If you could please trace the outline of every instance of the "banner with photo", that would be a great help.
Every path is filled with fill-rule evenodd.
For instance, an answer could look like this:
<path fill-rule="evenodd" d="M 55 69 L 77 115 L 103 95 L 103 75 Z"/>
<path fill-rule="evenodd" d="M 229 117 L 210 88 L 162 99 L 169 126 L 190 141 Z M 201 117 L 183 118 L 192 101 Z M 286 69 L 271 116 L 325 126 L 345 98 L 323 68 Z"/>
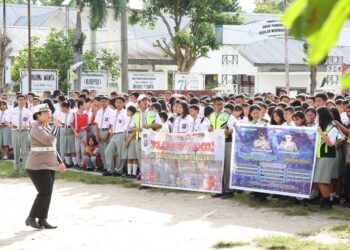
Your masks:
<path fill-rule="evenodd" d="M 276 126 L 257 126 L 237 125 L 235 131 L 233 141 L 230 188 L 235 189 L 249 191 L 283 195 L 288 196 L 304 198 L 309 198 L 311 190 L 316 157 L 317 133 L 315 128 L 286 127 Z"/>
<path fill-rule="evenodd" d="M 170 134 L 144 130 L 141 137 L 141 185 L 146 186 L 173 189 L 185 190 L 215 193 L 221 193 L 222 189 L 222 182 L 224 158 L 225 146 L 225 136 L 223 130 L 212 132 L 201 132 L 181 134 Z"/>

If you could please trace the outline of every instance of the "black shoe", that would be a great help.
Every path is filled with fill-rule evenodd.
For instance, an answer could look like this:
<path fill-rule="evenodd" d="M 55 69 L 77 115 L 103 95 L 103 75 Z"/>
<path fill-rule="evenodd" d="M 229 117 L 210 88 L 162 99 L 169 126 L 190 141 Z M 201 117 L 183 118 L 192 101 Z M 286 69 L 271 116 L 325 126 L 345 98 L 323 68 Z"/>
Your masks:
<path fill-rule="evenodd" d="M 139 190 L 150 189 L 150 187 L 144 186 L 141 186 L 138 188 Z"/>
<path fill-rule="evenodd" d="M 82 168 L 77 164 L 75 164 L 74 167 L 76 170 L 80 170 Z"/>
<path fill-rule="evenodd" d="M 131 179 L 137 179 L 137 176 L 135 175 L 131 175 Z"/>
<path fill-rule="evenodd" d="M 333 197 L 332 204 L 333 205 L 340 205 L 341 203 L 340 202 L 340 198 L 338 197 Z"/>
<path fill-rule="evenodd" d="M 221 199 L 229 199 L 233 197 L 234 195 L 231 191 L 230 193 L 226 193 L 221 196 Z"/>
<path fill-rule="evenodd" d="M 121 177 L 122 175 L 122 174 L 115 172 L 111 174 L 113 175 L 111 176 L 117 177 Z"/>
<path fill-rule="evenodd" d="M 258 193 L 254 193 L 253 198 L 254 201 L 259 202 L 263 202 L 267 200 L 266 195 L 264 194 Z"/>
<path fill-rule="evenodd" d="M 132 177 L 133 176 L 128 174 L 124 177 L 127 179 L 131 179 Z"/>
<path fill-rule="evenodd" d="M 112 176 L 113 174 L 109 172 L 104 172 L 103 171 L 102 176 Z"/>
<path fill-rule="evenodd" d="M 73 164 L 66 164 L 66 168 L 73 168 Z"/>
<path fill-rule="evenodd" d="M 87 169 L 85 170 L 90 172 L 95 170 L 92 168 L 85 168 Z"/>
<path fill-rule="evenodd" d="M 39 219 L 38 224 L 44 228 L 47 229 L 56 229 L 57 227 L 58 226 L 53 226 L 48 223 L 46 219 Z"/>
<path fill-rule="evenodd" d="M 137 180 L 141 180 L 141 175 L 139 175 L 141 174 L 137 175 Z"/>
<path fill-rule="evenodd" d="M 214 198 L 220 198 L 224 195 L 220 193 L 216 193 L 218 194 L 212 194 L 211 197 Z"/>
<path fill-rule="evenodd" d="M 33 228 L 39 229 L 43 229 L 43 226 L 37 223 L 35 218 L 33 217 L 28 216 L 28 217 L 25 222 L 26 226 L 29 226 Z"/>
<path fill-rule="evenodd" d="M 332 208 L 331 202 L 330 202 L 329 198 L 322 198 L 320 205 L 320 207 L 313 210 L 316 211 L 322 211 L 331 210 Z"/>

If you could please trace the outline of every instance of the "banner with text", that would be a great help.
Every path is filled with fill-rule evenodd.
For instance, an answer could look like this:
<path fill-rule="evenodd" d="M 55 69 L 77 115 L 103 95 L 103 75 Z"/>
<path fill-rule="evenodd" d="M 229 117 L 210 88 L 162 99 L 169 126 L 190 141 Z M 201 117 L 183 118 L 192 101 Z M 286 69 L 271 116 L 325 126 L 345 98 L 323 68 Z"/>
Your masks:
<path fill-rule="evenodd" d="M 276 194 L 304 198 L 309 198 L 311 190 L 316 156 L 316 143 L 317 137 L 316 128 L 306 128 L 271 126 L 256 126 L 238 125 L 235 130 L 233 143 L 230 188 L 249 191 Z"/>
<path fill-rule="evenodd" d="M 141 185 L 146 186 L 173 189 L 185 190 L 215 193 L 221 193 L 222 189 L 222 181 L 225 145 L 225 141 L 224 130 L 210 132 L 202 132 L 182 134 L 170 134 L 151 131 L 144 131 L 141 136 L 142 140 L 141 145 Z"/>
<path fill-rule="evenodd" d="M 167 74 L 164 72 L 129 72 L 129 90 L 167 90 Z"/>
<path fill-rule="evenodd" d="M 204 90 L 204 76 L 201 74 L 175 74 L 174 90 Z"/>
<path fill-rule="evenodd" d="M 49 91 L 53 92 L 54 90 L 58 89 L 58 71 L 56 70 L 50 70 L 42 69 L 44 70 L 38 69 L 33 69 L 31 75 L 31 92 L 36 93 L 42 93 L 45 91 Z M 26 95 L 29 91 L 29 84 L 28 71 L 26 70 L 21 70 L 21 92 Z"/>
<path fill-rule="evenodd" d="M 96 90 L 101 93 L 103 92 L 107 93 L 108 92 L 108 88 L 107 84 L 108 80 L 108 74 L 105 72 L 82 72 L 81 79 L 81 89 Z"/>

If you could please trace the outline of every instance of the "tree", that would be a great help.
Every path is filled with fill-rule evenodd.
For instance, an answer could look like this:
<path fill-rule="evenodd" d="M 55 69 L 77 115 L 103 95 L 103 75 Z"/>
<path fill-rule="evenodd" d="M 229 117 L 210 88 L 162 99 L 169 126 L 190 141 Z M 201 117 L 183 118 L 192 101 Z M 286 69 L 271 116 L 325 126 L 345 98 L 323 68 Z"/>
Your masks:
<path fill-rule="evenodd" d="M 67 74 L 68 71 L 73 62 L 73 47 L 75 31 L 70 29 L 68 39 L 65 35 L 63 31 L 52 30 L 47 37 L 46 41 L 43 45 L 39 45 L 39 37 L 32 37 L 32 57 L 33 59 L 32 64 L 34 69 L 58 69 L 59 77 L 59 87 L 65 91 L 71 88 L 68 83 Z M 113 78 L 112 80 L 118 79 L 119 74 L 118 61 L 118 56 L 107 50 L 103 50 L 99 53 L 95 54 L 91 52 L 85 52 L 83 55 L 84 62 L 83 67 L 84 71 L 90 71 L 105 70 L 109 72 Z M 27 67 L 28 48 L 23 48 L 15 58 L 12 65 L 12 78 L 17 82 L 20 78 L 20 70 L 28 68 Z"/>
<path fill-rule="evenodd" d="M 323 1 L 305 0 L 296 0 L 289 8 L 283 19 L 284 24 L 290 29 L 290 35 L 300 39 L 305 38 L 309 46 L 308 49 L 308 61 L 310 65 L 316 65 L 326 57 L 329 51 L 335 44 L 338 38 L 340 32 L 345 23 L 350 18 L 350 0 L 327 0 Z M 342 79 L 342 89 L 350 88 L 350 74 L 346 74 Z"/>
<path fill-rule="evenodd" d="M 255 3 L 256 6 L 254 10 L 252 11 L 255 13 L 263 13 L 278 14 L 282 14 L 284 11 L 284 0 L 256 0 Z M 287 0 L 287 2 L 288 4 L 294 1 L 292 0 Z"/>
<path fill-rule="evenodd" d="M 0 77 L 1 77 L 0 79 L 4 79 L 3 72 L 3 70 L 6 65 L 6 60 L 12 51 L 12 48 L 10 47 L 11 41 L 9 37 L 7 35 L 1 34 L 0 37 Z M 4 82 L 2 86 L 5 86 L 5 82 Z M 0 80 L 0 82 L 3 82 L 3 80 Z"/>
<path fill-rule="evenodd" d="M 180 72 L 188 73 L 199 58 L 207 56 L 209 51 L 218 49 L 219 45 L 215 43 L 215 34 L 214 29 L 215 25 L 228 24 L 236 24 L 240 22 L 238 13 L 225 13 L 224 10 L 233 6 L 236 1 L 228 0 L 176 0 L 172 1 L 160 0 L 144 0 L 144 10 L 133 10 L 129 21 L 133 24 L 138 23 L 151 26 L 159 19 L 163 22 L 166 27 L 170 39 L 165 39 L 157 40 L 156 44 L 164 53 L 168 57 L 172 58 L 177 65 Z"/>

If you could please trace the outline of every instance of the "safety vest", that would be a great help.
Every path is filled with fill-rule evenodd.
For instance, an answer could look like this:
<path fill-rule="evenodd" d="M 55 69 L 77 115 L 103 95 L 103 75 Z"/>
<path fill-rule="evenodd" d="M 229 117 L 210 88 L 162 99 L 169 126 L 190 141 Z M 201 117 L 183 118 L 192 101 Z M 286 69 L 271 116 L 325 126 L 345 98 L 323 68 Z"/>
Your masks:
<path fill-rule="evenodd" d="M 325 143 L 320 135 L 318 135 L 317 142 L 317 158 L 327 157 L 330 158 L 334 158 L 336 157 L 336 153 L 335 146 L 330 147 Z M 331 124 L 329 124 L 324 132 L 327 135 L 332 130 L 334 126 Z"/>
<path fill-rule="evenodd" d="M 146 125 L 150 125 L 154 123 L 156 116 L 156 112 L 154 111 L 147 111 L 145 116 L 146 118 Z M 141 118 L 140 111 L 139 111 L 135 113 L 133 117 L 133 120 L 136 126 L 136 128 L 140 128 L 141 126 Z M 139 139 L 139 132 L 136 132 L 135 140 L 138 141 Z M 153 130 L 151 127 L 149 130 Z"/>
<path fill-rule="evenodd" d="M 228 112 L 224 111 L 217 115 L 216 112 L 214 112 L 210 115 L 210 119 L 211 125 L 212 126 L 214 130 L 227 129 L 228 129 L 228 123 L 230 115 Z M 231 142 L 232 140 L 232 135 L 226 135 L 225 137 L 225 141 L 227 142 Z"/>

